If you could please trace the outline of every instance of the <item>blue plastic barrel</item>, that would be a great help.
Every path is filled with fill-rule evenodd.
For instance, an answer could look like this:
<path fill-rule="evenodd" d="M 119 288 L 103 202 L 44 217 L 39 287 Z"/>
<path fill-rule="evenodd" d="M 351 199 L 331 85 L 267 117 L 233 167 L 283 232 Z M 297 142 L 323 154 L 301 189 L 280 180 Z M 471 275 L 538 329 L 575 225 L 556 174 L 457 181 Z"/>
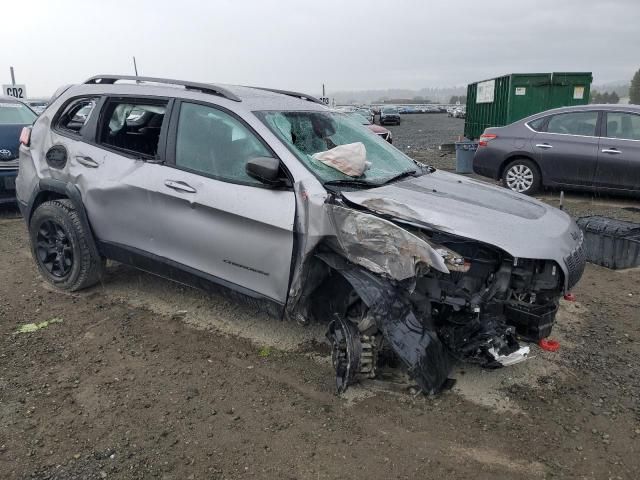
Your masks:
<path fill-rule="evenodd" d="M 478 145 L 476 142 L 468 141 L 455 142 L 456 160 L 456 173 L 466 174 L 473 173 L 473 158 Z"/>

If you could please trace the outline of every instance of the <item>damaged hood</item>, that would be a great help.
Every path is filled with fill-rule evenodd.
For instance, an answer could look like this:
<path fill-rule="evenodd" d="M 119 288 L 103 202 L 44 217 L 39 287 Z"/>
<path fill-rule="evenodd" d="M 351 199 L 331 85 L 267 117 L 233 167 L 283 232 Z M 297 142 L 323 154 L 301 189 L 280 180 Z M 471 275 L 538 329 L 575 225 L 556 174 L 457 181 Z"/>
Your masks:
<path fill-rule="evenodd" d="M 376 188 L 342 193 L 347 200 L 377 213 L 427 228 L 483 242 L 500 248 L 515 257 L 537 259 L 555 259 L 564 269 L 564 258 L 576 248 L 581 237 L 579 229 L 575 223 L 566 213 L 532 198 L 489 184 L 446 172 L 437 171 L 428 174 Z"/>

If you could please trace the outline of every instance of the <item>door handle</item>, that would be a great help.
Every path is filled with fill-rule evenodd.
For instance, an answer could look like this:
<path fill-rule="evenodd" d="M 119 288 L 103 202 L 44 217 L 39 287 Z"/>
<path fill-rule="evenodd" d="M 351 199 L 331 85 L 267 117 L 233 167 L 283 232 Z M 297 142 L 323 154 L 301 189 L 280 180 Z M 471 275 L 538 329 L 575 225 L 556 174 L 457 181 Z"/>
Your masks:
<path fill-rule="evenodd" d="M 553 148 L 553 146 L 547 143 L 544 143 L 540 144 L 536 144 L 536 147 L 540 148 L 547 149 Z"/>
<path fill-rule="evenodd" d="M 89 157 L 85 156 L 75 156 L 75 158 L 79 164 L 89 168 L 97 168 L 100 166 L 99 165 L 96 161 Z"/>
<path fill-rule="evenodd" d="M 602 149 L 601 151 L 602 153 L 613 154 L 618 154 L 622 153 L 620 150 L 613 148 L 609 149 Z"/>
<path fill-rule="evenodd" d="M 166 180 L 164 185 L 175 190 L 190 193 L 195 193 L 198 191 L 186 183 L 181 181 L 170 180 Z"/>

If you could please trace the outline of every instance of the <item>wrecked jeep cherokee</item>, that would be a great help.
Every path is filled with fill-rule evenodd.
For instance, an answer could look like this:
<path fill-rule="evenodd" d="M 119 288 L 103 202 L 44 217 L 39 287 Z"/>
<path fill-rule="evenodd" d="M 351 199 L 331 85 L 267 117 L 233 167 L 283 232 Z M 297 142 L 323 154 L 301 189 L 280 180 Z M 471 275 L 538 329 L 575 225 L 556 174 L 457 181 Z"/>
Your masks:
<path fill-rule="evenodd" d="M 164 79 L 102 75 L 59 90 L 49 107 L 21 137 L 17 198 L 29 230 L 33 256 L 43 277 L 59 288 L 76 291 L 100 281 L 107 257 L 192 286 L 238 294 L 274 314 L 305 322 L 327 322 L 339 392 L 359 378 L 378 376 L 385 365 L 401 367 L 424 393 L 442 390 L 454 361 L 463 360 L 495 368 L 525 359 L 529 348 L 519 340 L 535 341 L 550 334 L 560 297 L 580 279 L 585 265 L 581 232 L 567 214 L 528 197 L 507 190 L 418 164 L 353 120 L 331 111 L 311 96 L 286 91 L 195 83 Z"/>

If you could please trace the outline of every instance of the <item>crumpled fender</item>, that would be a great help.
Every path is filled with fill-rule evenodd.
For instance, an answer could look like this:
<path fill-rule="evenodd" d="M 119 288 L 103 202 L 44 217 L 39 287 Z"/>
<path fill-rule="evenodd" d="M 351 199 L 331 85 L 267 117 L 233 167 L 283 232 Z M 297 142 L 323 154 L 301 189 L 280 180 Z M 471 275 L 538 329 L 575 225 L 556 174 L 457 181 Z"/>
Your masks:
<path fill-rule="evenodd" d="M 338 245 L 348 260 L 367 269 L 372 272 L 383 275 L 398 281 L 416 277 L 420 265 L 426 265 L 444 273 L 450 273 L 442 256 L 437 253 L 434 248 L 424 240 L 392 222 L 371 214 L 337 205 L 328 205 L 328 214 L 333 225 Z"/>

